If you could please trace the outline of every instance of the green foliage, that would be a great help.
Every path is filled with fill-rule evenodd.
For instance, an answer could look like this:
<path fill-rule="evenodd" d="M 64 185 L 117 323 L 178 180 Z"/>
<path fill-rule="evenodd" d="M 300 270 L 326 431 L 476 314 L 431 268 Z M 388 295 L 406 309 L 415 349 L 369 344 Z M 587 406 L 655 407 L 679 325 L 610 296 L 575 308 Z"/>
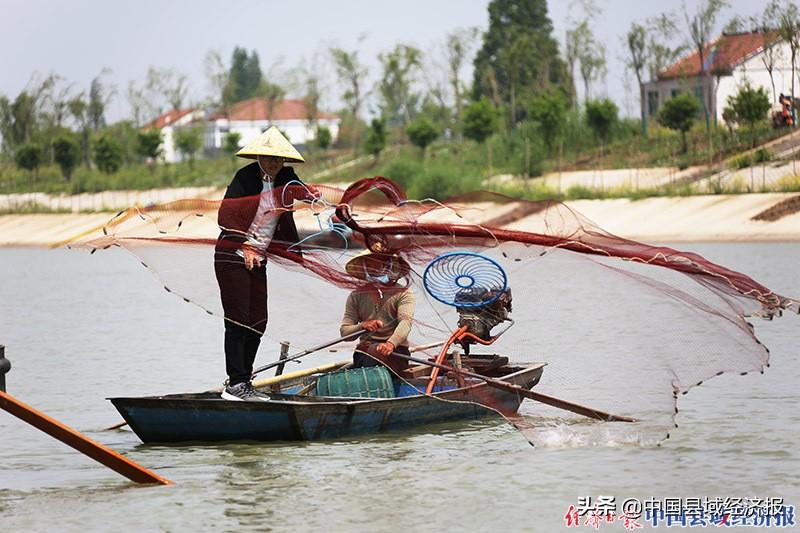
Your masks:
<path fill-rule="evenodd" d="M 736 170 L 745 168 L 750 167 L 753 163 L 753 157 L 749 154 L 743 154 L 738 156 L 734 157 L 728 162 L 728 166 L 732 169 Z"/>
<path fill-rule="evenodd" d="M 80 148 L 78 143 L 72 135 L 61 134 L 53 143 L 53 148 L 54 160 L 59 167 L 65 180 L 69 181 L 75 168 L 78 164 L 80 160 Z"/>
<path fill-rule="evenodd" d="M 4 97 L 0 97 L 0 134 L 4 145 L 11 149 L 30 141 L 37 124 L 37 108 L 39 104 L 40 98 L 37 94 L 22 90 L 12 102 Z"/>
<path fill-rule="evenodd" d="M 529 107 L 529 114 L 530 118 L 537 122 L 541 133 L 548 150 L 548 152 L 552 153 L 555 141 L 559 136 L 565 125 L 568 102 L 561 91 L 555 90 L 540 93 L 531 100 Z"/>
<path fill-rule="evenodd" d="M 767 148 L 762 148 L 757 149 L 754 153 L 753 158 L 755 163 L 761 163 L 771 161 L 774 157 L 774 153 Z"/>
<path fill-rule="evenodd" d="M 154 159 L 158 158 L 162 152 L 161 143 L 162 145 L 162 135 L 160 131 L 156 129 L 152 129 L 147 131 L 138 133 L 137 140 L 137 153 L 140 157 Z"/>
<path fill-rule="evenodd" d="M 194 156 L 198 150 L 202 147 L 203 137 L 202 139 L 203 129 L 200 127 L 186 127 L 176 129 L 174 133 L 175 146 L 184 156 L 188 156 L 191 167 L 194 161 Z"/>
<path fill-rule="evenodd" d="M 38 167 L 43 163 L 44 157 L 44 153 L 42 148 L 39 144 L 33 143 L 27 143 L 18 147 L 15 153 L 15 162 L 19 167 L 32 172 L 35 174 Z"/>
<path fill-rule="evenodd" d="M 480 100 L 472 103 L 465 108 L 464 115 L 464 135 L 468 138 L 477 142 L 482 143 L 498 129 L 498 114 L 496 110 L 485 97 Z"/>
<path fill-rule="evenodd" d="M 745 82 L 736 95 L 729 96 L 727 100 L 728 108 L 737 123 L 742 124 L 746 124 L 752 133 L 759 122 L 764 122 L 767 120 L 770 107 L 770 100 L 766 91 L 762 86 L 754 90 L 748 82 Z M 755 147 L 756 141 L 755 134 L 752 137 L 752 146 Z"/>
<path fill-rule="evenodd" d="M 240 149 L 241 135 L 237 132 L 229 132 L 223 137 L 222 151 L 232 156 Z"/>
<path fill-rule="evenodd" d="M 381 119 L 373 119 L 369 128 L 366 139 L 364 143 L 364 149 L 370 154 L 377 157 L 385 147 L 386 143 L 386 137 L 385 122 Z"/>
<path fill-rule="evenodd" d="M 381 97 L 381 110 L 383 118 L 387 120 L 389 124 L 408 124 L 412 115 L 415 111 L 419 97 L 411 92 L 415 72 L 421 68 L 422 62 L 422 53 L 419 49 L 406 45 L 400 44 L 388 53 L 378 55 L 384 72 L 378 87 Z"/>
<path fill-rule="evenodd" d="M 322 150 L 328 149 L 332 141 L 332 135 L 329 128 L 322 126 L 318 126 L 316 130 L 314 142 L 315 145 Z"/>
<path fill-rule="evenodd" d="M 406 133 L 413 144 L 423 150 L 423 151 L 438 137 L 439 133 L 437 129 L 429 118 L 425 116 L 420 116 L 410 123 L 406 128 Z"/>
<path fill-rule="evenodd" d="M 618 122 L 618 108 L 610 99 L 603 99 L 601 100 L 592 100 L 586 103 L 586 119 L 589 126 L 603 143 L 607 143 L 613 127 Z"/>
<path fill-rule="evenodd" d="M 682 153 L 686 153 L 688 149 L 686 141 L 686 132 L 689 131 L 701 106 L 695 97 L 686 93 L 682 93 L 666 101 L 659 112 L 658 117 L 658 122 L 666 127 L 680 132 L 682 141 Z"/>
<path fill-rule="evenodd" d="M 229 90 L 231 103 L 235 103 L 256 96 L 262 83 L 262 73 L 257 52 L 254 49 L 249 55 L 246 50 L 237 46 L 234 50 L 232 57 L 229 78 Z"/>
<path fill-rule="evenodd" d="M 547 2 L 543 0 L 492 0 L 489 4 L 489 28 L 483 35 L 483 44 L 474 61 L 473 97 L 477 100 L 483 97 L 499 98 L 495 105 L 504 104 L 513 111 L 512 98 L 521 101 L 553 86 L 567 88 L 568 76 L 558 52 L 558 44 L 552 35 L 553 27 L 547 12 Z M 512 120 L 512 127 L 520 117 L 514 116 Z"/>
<path fill-rule="evenodd" d="M 94 161 L 98 169 L 102 172 L 109 174 L 117 172 L 123 163 L 123 150 L 121 145 L 111 135 L 101 135 L 94 144 Z"/>

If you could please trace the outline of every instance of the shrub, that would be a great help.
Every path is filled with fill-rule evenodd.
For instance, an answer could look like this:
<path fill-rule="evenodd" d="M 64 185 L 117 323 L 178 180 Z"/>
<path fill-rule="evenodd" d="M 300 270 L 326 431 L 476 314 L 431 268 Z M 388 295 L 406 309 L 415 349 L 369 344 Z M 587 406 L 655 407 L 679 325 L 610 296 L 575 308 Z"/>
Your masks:
<path fill-rule="evenodd" d="M 666 101 L 659 112 L 657 121 L 662 125 L 670 129 L 680 132 L 682 144 L 682 153 L 686 153 L 688 149 L 686 138 L 686 134 L 690 129 L 700 108 L 698 101 L 694 96 L 683 93 Z"/>
<path fill-rule="evenodd" d="M 62 134 L 53 143 L 54 158 L 60 169 L 65 180 L 69 181 L 73 171 L 78 164 L 80 159 L 80 148 L 78 142 L 74 139 L 72 135 Z"/>
<path fill-rule="evenodd" d="M 94 146 L 94 161 L 100 171 L 109 174 L 113 173 L 118 171 L 122 164 L 123 156 L 123 150 L 120 144 L 112 137 L 108 135 L 102 135 L 96 142 Z"/>
<path fill-rule="evenodd" d="M 39 166 L 43 163 L 44 157 L 44 153 L 42 148 L 39 144 L 33 143 L 29 143 L 21 146 L 17 149 L 14 155 L 16 165 L 21 168 L 32 172 L 35 174 Z"/>
<path fill-rule="evenodd" d="M 427 116 L 420 116 L 412 122 L 406 127 L 406 133 L 413 144 L 423 150 L 437 138 L 439 134 L 432 121 Z"/>

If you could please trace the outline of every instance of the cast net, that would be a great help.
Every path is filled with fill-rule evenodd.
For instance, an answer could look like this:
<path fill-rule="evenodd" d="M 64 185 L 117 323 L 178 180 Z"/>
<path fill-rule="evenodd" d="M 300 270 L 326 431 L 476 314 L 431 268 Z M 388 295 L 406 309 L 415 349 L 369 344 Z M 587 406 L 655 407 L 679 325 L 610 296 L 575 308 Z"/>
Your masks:
<path fill-rule="evenodd" d="M 506 357 L 515 364 L 547 362 L 535 391 L 611 413 L 638 419 L 635 424 L 598 422 L 564 409 L 525 399 L 517 412 L 488 392 L 480 401 L 513 421 L 532 443 L 541 445 L 654 444 L 662 441 L 673 427 L 678 398 L 706 380 L 722 374 L 761 371 L 769 364 L 769 351 L 755 337 L 751 319 L 777 317 L 785 310 L 798 311 L 798 301 L 776 294 L 749 277 L 694 254 L 628 240 L 609 234 L 564 204 L 556 201 L 523 201 L 488 192 L 474 192 L 444 202 L 407 200 L 399 187 L 389 179 L 379 177 L 358 181 L 345 189 L 319 185 L 313 192 L 299 182 L 252 197 L 216 201 L 188 200 L 123 211 L 106 224 L 102 235 L 73 245 L 94 250 L 117 245 L 132 253 L 157 276 L 165 289 L 214 316 L 224 317 L 217 277 L 226 264 L 241 265 L 243 243 L 249 243 L 267 262 L 269 313 L 265 336 L 277 342 L 291 334 L 294 347 L 311 347 L 338 336 L 344 305 L 350 291 L 385 291 L 379 282 L 353 276 L 345 269 L 346 262 L 367 248 L 376 253 L 402 257 L 411 267 L 401 284 L 412 290 L 417 301 L 408 342 L 417 358 L 433 360 L 456 329 L 465 324 L 486 326 L 475 337 L 495 340 L 491 345 L 463 342 L 463 351 Z M 468 308 L 469 291 L 447 295 L 425 286 L 425 270 L 449 254 L 478 254 L 500 268 L 506 277 L 491 303 L 482 295 L 472 294 L 473 301 L 494 305 L 486 314 Z M 266 212 L 278 221 L 274 239 L 266 243 L 253 232 L 253 220 Z M 284 214 L 291 211 L 301 234 L 299 242 L 285 240 Z M 259 332 L 266 325 L 249 319 L 246 309 L 232 319 Z M 253 288 L 242 288 L 242 302 Z"/>

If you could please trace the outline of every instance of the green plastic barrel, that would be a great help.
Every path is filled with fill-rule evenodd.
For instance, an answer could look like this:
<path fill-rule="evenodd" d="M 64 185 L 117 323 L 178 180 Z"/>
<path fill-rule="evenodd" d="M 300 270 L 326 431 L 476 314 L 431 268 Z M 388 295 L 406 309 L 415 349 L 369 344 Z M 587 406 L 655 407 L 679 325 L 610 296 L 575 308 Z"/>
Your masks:
<path fill-rule="evenodd" d="M 388 370 L 382 366 L 349 369 L 324 375 L 317 380 L 316 394 L 319 396 L 340 397 L 394 398 L 395 394 L 391 376 Z"/>

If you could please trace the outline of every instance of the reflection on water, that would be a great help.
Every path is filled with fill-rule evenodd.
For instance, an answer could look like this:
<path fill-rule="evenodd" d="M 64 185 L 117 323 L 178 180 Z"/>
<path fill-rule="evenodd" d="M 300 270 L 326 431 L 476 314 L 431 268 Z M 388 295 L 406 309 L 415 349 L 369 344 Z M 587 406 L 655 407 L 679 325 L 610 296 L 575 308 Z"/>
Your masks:
<path fill-rule="evenodd" d="M 796 444 L 800 439 L 798 317 L 756 324 L 760 339 L 772 350 L 772 366 L 764 375 L 724 376 L 710 381 L 680 400 L 679 428 L 659 447 L 591 445 L 573 442 L 575 433 L 555 425 L 541 434 L 547 446 L 535 450 L 510 426 L 492 421 L 434 426 L 425 430 L 322 443 L 225 444 L 209 446 L 143 446 L 129 430 L 102 432 L 119 418 L 105 397 L 207 389 L 218 384 L 223 370 L 220 351 L 221 323 L 157 289 L 150 275 L 125 254 L 110 251 L 101 257 L 59 250 L 0 249 L 0 338 L 14 367 L 7 380 L 10 392 L 176 482 L 173 487 L 137 487 L 6 414 L 0 414 L 0 522 L 5 530 L 263 531 L 268 530 L 396 531 L 417 528 L 455 530 L 507 529 L 549 532 L 561 527 L 567 507 L 583 495 L 615 495 L 619 500 L 629 497 L 783 497 L 800 504 L 800 453 Z M 688 247 L 717 261 L 750 274 L 781 293 L 798 294 L 799 244 L 700 244 Z M 342 353 L 326 353 L 305 364 L 311 366 L 341 359 Z M 276 343 L 266 342 L 260 358 L 279 351 Z M 587 423 L 585 428 L 603 432 L 604 424 Z"/>

